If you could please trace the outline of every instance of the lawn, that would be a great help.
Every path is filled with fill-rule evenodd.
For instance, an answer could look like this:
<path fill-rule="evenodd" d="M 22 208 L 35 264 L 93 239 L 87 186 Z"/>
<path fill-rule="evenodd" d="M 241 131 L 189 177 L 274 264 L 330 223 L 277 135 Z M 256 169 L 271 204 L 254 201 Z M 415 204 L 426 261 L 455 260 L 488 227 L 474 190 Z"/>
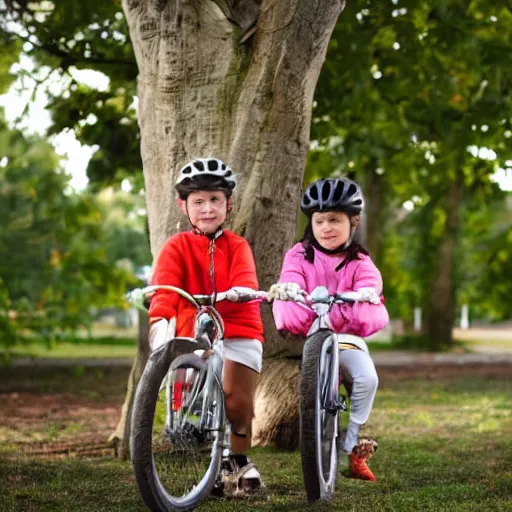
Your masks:
<path fill-rule="evenodd" d="M 303 510 L 384 511 L 512 511 L 512 372 L 458 376 L 455 366 L 452 373 L 446 372 L 435 379 L 428 375 L 394 378 L 392 370 L 381 372 L 381 383 L 372 416 L 364 431 L 379 439 L 379 449 L 371 464 L 379 482 L 375 484 L 351 480 L 340 474 L 336 497 L 331 506 L 310 507 L 305 500 L 298 452 L 279 452 L 269 447 L 253 449 L 251 457 L 257 463 L 267 485 L 266 496 L 242 501 L 209 500 L 198 509 L 205 511 L 299 511 Z M 104 440 L 116 423 L 129 368 L 107 368 L 102 370 L 77 366 L 70 368 L 4 368 L 0 375 L 0 480 L 2 484 L 0 507 L 1 512 L 108 511 L 145 511 L 135 485 L 130 464 L 116 460 Z"/>
<path fill-rule="evenodd" d="M 50 344 L 37 340 L 28 340 L 16 343 L 7 347 L 0 345 L 0 362 L 18 358 L 43 359 L 71 359 L 86 358 L 91 359 L 114 358 L 128 358 L 133 359 L 136 354 L 136 339 L 128 337 L 104 336 L 76 338 L 71 341 L 60 341 Z"/>

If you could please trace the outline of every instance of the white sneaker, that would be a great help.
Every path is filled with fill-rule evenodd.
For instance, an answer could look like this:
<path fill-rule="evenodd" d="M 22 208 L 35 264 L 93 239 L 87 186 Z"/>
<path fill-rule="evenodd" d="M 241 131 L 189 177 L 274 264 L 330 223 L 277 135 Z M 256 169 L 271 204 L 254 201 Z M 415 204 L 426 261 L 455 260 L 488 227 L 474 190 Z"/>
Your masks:
<path fill-rule="evenodd" d="M 222 490 L 222 495 L 226 497 L 231 497 L 242 498 L 248 495 L 254 494 L 261 490 L 265 487 L 263 483 L 259 472 L 254 463 L 247 459 L 247 464 L 243 466 L 239 466 L 233 457 L 228 457 L 223 460 L 221 468 L 219 485 L 214 488 L 214 494 L 219 496 L 219 486 Z"/>

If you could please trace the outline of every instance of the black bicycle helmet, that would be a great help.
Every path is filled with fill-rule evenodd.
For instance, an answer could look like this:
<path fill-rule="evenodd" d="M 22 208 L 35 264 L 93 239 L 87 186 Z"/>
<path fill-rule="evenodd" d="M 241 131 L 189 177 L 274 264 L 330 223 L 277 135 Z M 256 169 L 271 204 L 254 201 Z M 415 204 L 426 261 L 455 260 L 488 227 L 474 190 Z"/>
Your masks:
<path fill-rule="evenodd" d="M 360 187 L 353 181 L 347 178 L 340 178 L 338 179 L 328 178 L 318 180 L 309 185 L 303 195 L 301 202 L 301 208 L 302 212 L 309 216 L 316 212 L 333 211 L 341 211 L 351 215 L 360 215 L 364 207 L 364 199 Z"/>
<path fill-rule="evenodd" d="M 186 199 L 191 192 L 199 190 L 220 190 L 226 193 L 226 196 L 231 196 L 236 184 L 236 178 L 231 168 L 222 161 L 215 158 L 203 158 L 193 160 L 186 164 L 180 171 L 175 186 L 175 188 L 181 199 Z"/>

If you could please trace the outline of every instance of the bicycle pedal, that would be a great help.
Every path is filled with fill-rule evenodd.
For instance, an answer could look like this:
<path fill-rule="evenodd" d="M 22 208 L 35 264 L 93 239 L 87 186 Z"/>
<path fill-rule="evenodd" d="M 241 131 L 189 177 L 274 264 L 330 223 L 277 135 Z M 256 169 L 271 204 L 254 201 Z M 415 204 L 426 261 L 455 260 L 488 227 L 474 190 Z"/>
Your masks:
<path fill-rule="evenodd" d="M 328 412 L 333 413 L 337 412 L 338 411 L 347 411 L 348 407 L 346 403 L 345 399 L 343 396 L 338 399 L 336 399 L 326 408 Z"/>

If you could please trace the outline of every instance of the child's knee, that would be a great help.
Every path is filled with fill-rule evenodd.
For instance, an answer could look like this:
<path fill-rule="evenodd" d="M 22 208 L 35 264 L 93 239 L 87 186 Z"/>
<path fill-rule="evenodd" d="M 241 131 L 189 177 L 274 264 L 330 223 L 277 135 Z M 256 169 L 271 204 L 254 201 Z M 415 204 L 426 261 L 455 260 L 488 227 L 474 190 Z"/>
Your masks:
<path fill-rule="evenodd" d="M 375 392 L 378 387 L 379 382 L 377 374 L 374 370 L 373 372 L 368 372 L 362 375 L 358 376 L 354 381 L 357 382 L 357 386 L 360 390 L 365 392 L 368 394 Z"/>
<path fill-rule="evenodd" d="M 226 412 L 231 422 L 235 424 L 250 424 L 253 416 L 253 403 L 250 396 L 247 396 L 243 394 L 231 393 L 225 395 Z"/>

